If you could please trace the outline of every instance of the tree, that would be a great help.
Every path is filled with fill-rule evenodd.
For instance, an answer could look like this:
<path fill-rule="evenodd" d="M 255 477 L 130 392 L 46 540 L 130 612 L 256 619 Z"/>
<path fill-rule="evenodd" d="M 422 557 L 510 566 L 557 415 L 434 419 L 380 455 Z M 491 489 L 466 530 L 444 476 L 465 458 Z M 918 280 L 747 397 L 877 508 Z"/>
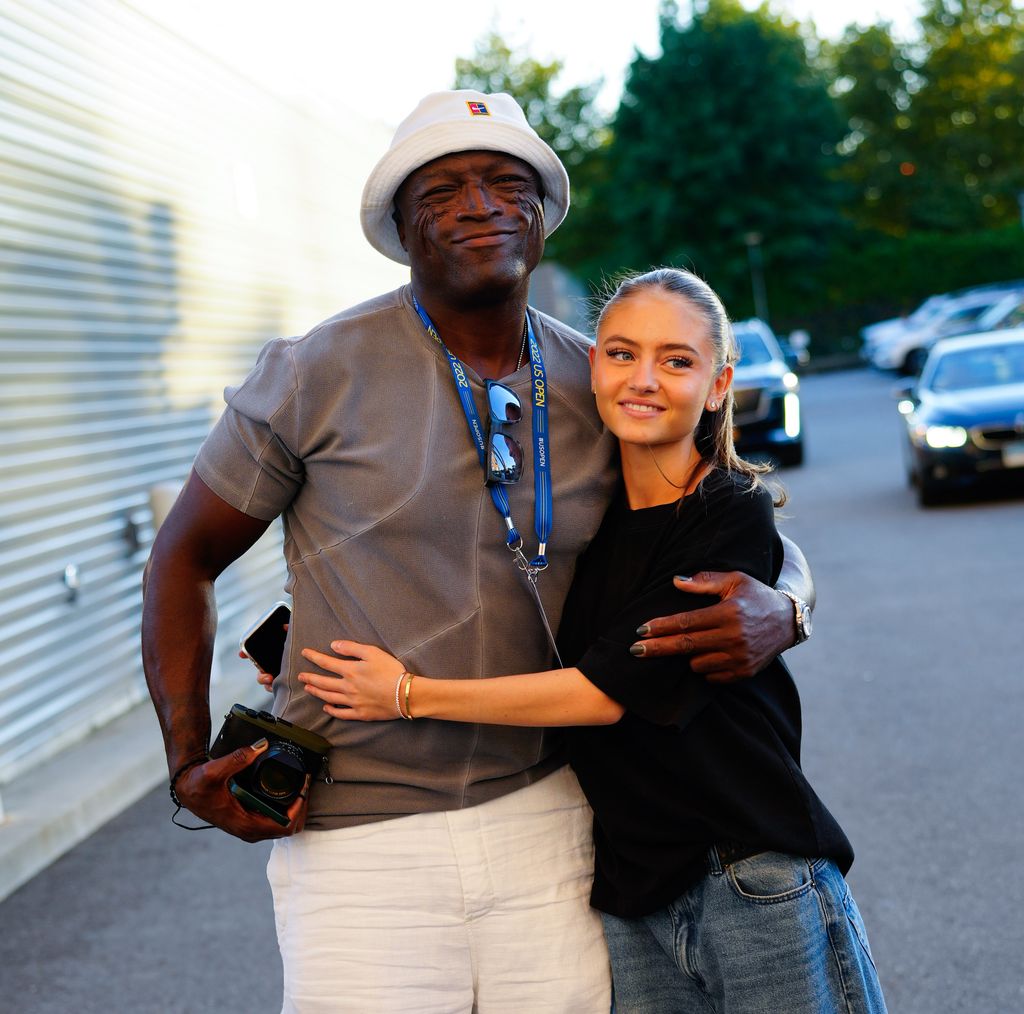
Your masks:
<path fill-rule="evenodd" d="M 1018 218 L 1017 193 L 1024 188 L 1024 110 L 1021 101 L 1024 72 L 1024 12 L 1010 0 L 929 0 L 921 21 L 926 57 L 917 69 L 923 84 L 913 99 L 912 112 L 921 152 L 921 182 L 950 196 L 945 220 L 933 223 L 950 228 L 1000 226 Z"/>
<path fill-rule="evenodd" d="M 837 46 L 825 48 L 836 78 L 833 90 L 848 125 L 848 133 L 837 149 L 844 158 L 839 173 L 850 185 L 849 194 L 851 215 L 860 226 L 894 234 L 905 234 L 912 225 L 918 194 L 913 178 L 917 157 L 911 129 L 911 93 L 916 84 L 912 62 L 904 48 L 892 38 L 890 24 L 884 23 L 864 29 L 849 27 Z"/>
<path fill-rule="evenodd" d="M 601 218 L 606 243 L 588 265 L 591 274 L 663 263 L 693 266 L 721 291 L 734 315 L 752 309 L 747 243 L 762 238 L 770 302 L 790 302 L 813 290 L 812 271 L 840 227 L 834 148 L 842 136 L 842 124 L 821 72 L 811 65 L 800 26 L 763 8 L 749 13 L 735 0 L 710 0 L 686 25 L 680 22 L 675 4 L 664 4 L 660 14 L 661 56 L 637 56 L 631 66 L 608 150 L 606 181 L 600 187 L 592 211 Z"/>
<path fill-rule="evenodd" d="M 493 30 L 478 41 L 473 57 L 456 59 L 455 87 L 512 94 L 523 108 L 529 123 L 560 157 L 570 175 L 572 211 L 557 233 L 549 239 L 546 249 L 548 255 L 567 264 L 577 263 L 591 242 L 588 235 L 586 211 L 600 170 L 600 153 L 607 143 L 607 128 L 594 103 L 602 81 L 578 85 L 556 94 L 555 86 L 564 66 L 560 60 L 543 63 L 510 45 Z"/>
<path fill-rule="evenodd" d="M 1024 12 L 1010 0 L 930 0 L 920 20 L 921 38 L 910 43 L 895 44 L 885 24 L 864 30 L 849 29 L 833 52 L 837 97 L 850 127 L 840 149 L 847 157 L 843 175 L 854 185 L 856 196 L 850 212 L 861 223 L 898 236 L 921 230 L 953 232 L 1007 226 L 1018 219 L 1017 195 L 1024 187 L 1024 110 L 1021 105 L 1021 82 L 1024 78 Z"/>

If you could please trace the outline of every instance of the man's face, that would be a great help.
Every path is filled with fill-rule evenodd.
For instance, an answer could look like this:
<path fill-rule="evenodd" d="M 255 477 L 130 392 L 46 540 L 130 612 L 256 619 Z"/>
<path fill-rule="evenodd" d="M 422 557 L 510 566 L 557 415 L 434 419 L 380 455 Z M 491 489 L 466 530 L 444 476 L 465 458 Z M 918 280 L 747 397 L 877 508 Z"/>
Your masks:
<path fill-rule="evenodd" d="M 401 242 L 409 255 L 414 280 L 426 290 L 460 304 L 483 304 L 506 297 L 516 286 L 526 281 L 543 254 L 543 203 L 538 175 L 529 165 L 514 156 L 490 151 L 466 151 L 443 156 L 422 166 L 406 178 L 396 195 L 396 222 Z"/>

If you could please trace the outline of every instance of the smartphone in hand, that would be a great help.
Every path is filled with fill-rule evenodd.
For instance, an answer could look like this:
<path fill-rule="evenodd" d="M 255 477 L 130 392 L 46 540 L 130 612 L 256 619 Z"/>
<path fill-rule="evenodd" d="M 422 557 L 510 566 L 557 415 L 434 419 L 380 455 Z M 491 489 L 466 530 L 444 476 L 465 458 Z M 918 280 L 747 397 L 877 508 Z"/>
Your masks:
<path fill-rule="evenodd" d="M 286 625 L 290 622 L 291 610 L 287 603 L 277 602 L 244 633 L 239 643 L 240 650 L 256 664 L 258 668 L 274 677 L 279 675 L 282 667 L 284 646 L 287 634 Z"/>

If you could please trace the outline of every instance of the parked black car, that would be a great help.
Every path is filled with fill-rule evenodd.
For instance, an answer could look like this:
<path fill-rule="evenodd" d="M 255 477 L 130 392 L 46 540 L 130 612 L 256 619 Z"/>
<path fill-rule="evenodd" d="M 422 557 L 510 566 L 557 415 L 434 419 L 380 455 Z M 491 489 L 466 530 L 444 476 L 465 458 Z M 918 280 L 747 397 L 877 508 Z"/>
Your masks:
<path fill-rule="evenodd" d="M 904 446 L 908 480 L 916 488 L 921 505 L 932 505 L 953 489 L 974 483 L 981 478 L 1017 470 L 1024 476 L 1024 327 L 943 340 L 932 348 L 918 382 L 897 389 L 900 410 L 906 424 Z"/>
<path fill-rule="evenodd" d="M 758 318 L 732 324 L 739 354 L 733 385 L 735 404 L 735 435 L 737 450 L 742 456 L 771 458 L 781 465 L 800 465 L 805 457 L 799 394 L 799 381 L 770 327 Z"/>

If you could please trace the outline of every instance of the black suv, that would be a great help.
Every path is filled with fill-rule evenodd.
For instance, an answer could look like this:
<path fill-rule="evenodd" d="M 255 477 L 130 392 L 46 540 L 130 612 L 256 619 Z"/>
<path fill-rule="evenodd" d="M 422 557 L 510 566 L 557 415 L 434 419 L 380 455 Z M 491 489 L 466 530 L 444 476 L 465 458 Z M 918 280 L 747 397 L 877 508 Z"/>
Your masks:
<path fill-rule="evenodd" d="M 758 318 L 732 324 L 739 355 L 733 383 L 735 439 L 738 454 L 748 457 L 767 457 L 782 465 L 800 465 L 805 457 L 799 394 L 799 382 L 770 327 Z"/>

